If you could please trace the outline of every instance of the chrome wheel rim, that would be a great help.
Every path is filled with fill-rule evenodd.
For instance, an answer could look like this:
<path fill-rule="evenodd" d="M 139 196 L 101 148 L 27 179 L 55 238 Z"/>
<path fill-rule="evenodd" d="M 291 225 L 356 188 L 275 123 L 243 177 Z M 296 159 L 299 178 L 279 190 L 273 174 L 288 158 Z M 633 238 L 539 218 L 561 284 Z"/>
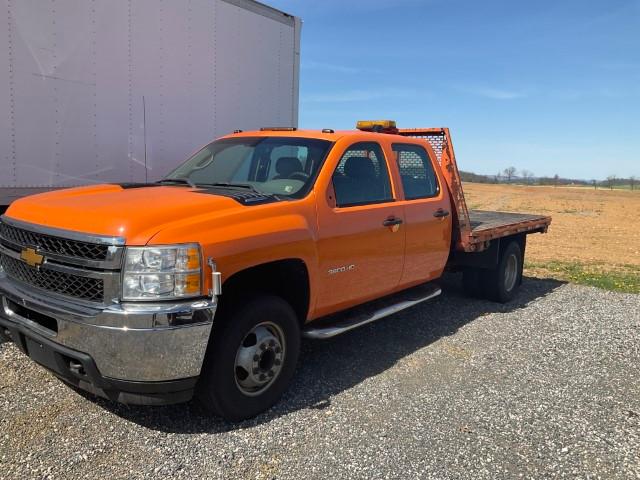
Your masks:
<path fill-rule="evenodd" d="M 243 339 L 237 351 L 234 367 L 234 377 L 239 390 L 247 396 L 255 396 L 259 395 L 269 388 L 278 377 L 283 368 L 286 351 L 286 346 L 283 332 L 281 328 L 272 322 L 264 322 L 255 326 Z"/>
<path fill-rule="evenodd" d="M 505 266 L 504 285 L 505 289 L 507 292 L 511 291 L 514 287 L 516 283 L 518 270 L 518 264 L 517 259 L 515 254 L 511 254 L 508 258 Z"/>

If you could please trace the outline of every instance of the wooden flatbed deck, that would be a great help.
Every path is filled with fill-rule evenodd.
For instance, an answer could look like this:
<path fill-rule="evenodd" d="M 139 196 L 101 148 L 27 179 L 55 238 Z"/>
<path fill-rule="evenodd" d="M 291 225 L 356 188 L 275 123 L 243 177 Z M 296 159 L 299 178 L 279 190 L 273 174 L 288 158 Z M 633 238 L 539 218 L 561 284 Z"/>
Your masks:
<path fill-rule="evenodd" d="M 540 215 L 503 212 L 473 210 L 469 210 L 469 218 L 471 230 L 470 235 L 470 243 L 476 244 L 490 240 L 516 234 L 525 233 L 546 232 L 551 221 L 551 217 Z"/>

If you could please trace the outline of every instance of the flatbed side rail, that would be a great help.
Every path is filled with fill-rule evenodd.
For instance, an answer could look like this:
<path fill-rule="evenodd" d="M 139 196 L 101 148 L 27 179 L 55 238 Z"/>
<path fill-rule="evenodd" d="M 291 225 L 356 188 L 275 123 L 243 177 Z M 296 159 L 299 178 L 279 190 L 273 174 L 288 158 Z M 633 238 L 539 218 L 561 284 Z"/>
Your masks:
<path fill-rule="evenodd" d="M 551 217 L 542 217 L 538 219 L 522 221 L 515 223 L 498 226 L 485 230 L 473 231 L 471 241 L 478 245 L 477 250 L 482 250 L 490 241 L 495 239 L 519 234 L 546 233 L 551 222 Z"/>
<path fill-rule="evenodd" d="M 472 241 L 471 234 L 471 224 L 460 177 L 455 157 L 452 141 L 448 128 L 415 128 L 413 129 L 399 129 L 398 134 L 403 136 L 419 138 L 427 140 L 435 153 L 451 195 L 455 209 L 455 215 L 454 222 L 457 222 L 458 230 L 455 238 L 456 248 L 466 251 L 477 251 L 478 243 Z"/>

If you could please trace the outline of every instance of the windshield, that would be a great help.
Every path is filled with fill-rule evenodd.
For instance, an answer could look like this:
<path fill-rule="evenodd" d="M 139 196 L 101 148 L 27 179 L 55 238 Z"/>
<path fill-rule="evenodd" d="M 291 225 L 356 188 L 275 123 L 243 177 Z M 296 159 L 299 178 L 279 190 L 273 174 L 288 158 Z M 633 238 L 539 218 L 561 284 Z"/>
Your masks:
<path fill-rule="evenodd" d="M 183 183 L 201 186 L 214 186 L 224 188 L 248 188 L 264 194 L 269 194 L 294 198 L 301 198 L 307 194 L 311 188 L 318 172 L 332 144 L 325 140 L 290 137 L 239 137 L 218 140 L 205 147 L 168 175 L 164 180 L 176 180 Z"/>

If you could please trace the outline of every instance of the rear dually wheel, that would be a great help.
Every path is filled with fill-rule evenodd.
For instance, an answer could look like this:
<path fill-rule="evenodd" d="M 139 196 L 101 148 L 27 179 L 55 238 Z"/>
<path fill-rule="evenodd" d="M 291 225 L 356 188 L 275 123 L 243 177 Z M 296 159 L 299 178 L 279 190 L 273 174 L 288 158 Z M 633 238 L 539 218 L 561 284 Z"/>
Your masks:
<path fill-rule="evenodd" d="M 523 260 L 522 251 L 518 241 L 512 239 L 501 252 L 499 263 L 495 269 L 483 270 L 480 281 L 486 297 L 491 300 L 502 303 L 505 303 L 513 299 L 520 285 L 522 276 L 523 264 Z"/>

